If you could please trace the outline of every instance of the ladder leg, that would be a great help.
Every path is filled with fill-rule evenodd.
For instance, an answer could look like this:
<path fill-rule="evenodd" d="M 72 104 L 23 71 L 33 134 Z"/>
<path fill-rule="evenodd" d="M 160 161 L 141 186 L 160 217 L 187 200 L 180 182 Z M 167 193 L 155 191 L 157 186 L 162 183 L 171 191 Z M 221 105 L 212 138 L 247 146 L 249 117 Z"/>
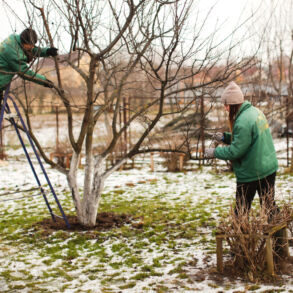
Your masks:
<path fill-rule="evenodd" d="M 10 84 L 5 91 L 4 97 L 2 102 L 2 106 L 0 103 L 1 108 L 0 115 L 0 128 L 1 130 L 2 123 L 4 116 L 4 112 L 7 104 L 8 94 L 10 86 Z"/>
<path fill-rule="evenodd" d="M 40 189 L 42 195 L 44 199 L 51 216 L 54 221 L 56 222 L 55 216 L 54 215 L 47 198 L 43 189 L 40 181 L 38 177 L 35 169 L 28 153 L 25 145 L 18 129 L 14 120 L 14 118 L 11 118 L 10 120 L 14 127 L 19 139 L 25 153 L 27 159 L 29 163 L 35 178 Z"/>
<path fill-rule="evenodd" d="M 46 171 L 38 154 L 35 146 L 32 140 L 24 122 L 21 115 L 19 110 L 14 100 L 9 96 L 9 97 L 12 102 L 23 127 L 26 133 L 28 139 L 36 157 L 44 175 L 49 186 L 52 194 L 57 204 L 60 211 L 65 222 L 67 227 L 70 228 L 70 226 L 67 218 L 60 203 L 52 185 Z"/>

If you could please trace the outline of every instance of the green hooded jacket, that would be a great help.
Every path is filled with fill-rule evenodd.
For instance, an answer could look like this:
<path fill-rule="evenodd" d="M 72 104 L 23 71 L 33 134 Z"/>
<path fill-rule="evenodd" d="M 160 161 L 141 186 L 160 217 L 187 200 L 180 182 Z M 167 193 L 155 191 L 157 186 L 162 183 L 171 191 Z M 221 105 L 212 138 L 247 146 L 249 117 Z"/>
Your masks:
<path fill-rule="evenodd" d="M 230 133 L 224 133 L 224 142 L 230 145 L 227 146 L 215 148 L 215 157 L 224 160 L 231 160 L 233 164 L 233 168 L 238 182 L 249 182 L 261 179 L 275 172 L 278 168 L 278 163 L 274 146 L 268 123 L 263 113 L 258 109 L 253 106 L 246 100 L 241 106 L 237 114 L 233 128 L 233 135 Z"/>
<path fill-rule="evenodd" d="M 23 50 L 21 45 L 20 36 L 18 35 L 11 35 L 0 44 L 0 89 L 4 89 L 11 81 L 14 75 L 19 74 L 23 78 L 35 82 L 35 83 L 43 85 L 46 78 L 45 76 L 38 74 L 33 71 L 29 69 L 28 64 L 27 66 L 28 59 Z M 41 48 L 35 47 L 32 51 L 34 57 L 47 57 L 46 52 L 48 48 Z"/>

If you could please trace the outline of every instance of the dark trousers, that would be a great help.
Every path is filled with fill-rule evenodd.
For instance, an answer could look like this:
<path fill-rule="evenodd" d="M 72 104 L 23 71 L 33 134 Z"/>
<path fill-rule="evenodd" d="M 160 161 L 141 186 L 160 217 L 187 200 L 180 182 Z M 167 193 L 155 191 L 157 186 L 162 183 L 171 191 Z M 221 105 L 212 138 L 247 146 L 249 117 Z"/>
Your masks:
<path fill-rule="evenodd" d="M 260 204 L 265 209 L 266 215 L 267 213 L 269 220 L 278 210 L 274 199 L 275 193 L 275 186 L 274 188 L 275 183 L 276 172 L 262 179 L 255 181 L 242 183 L 237 181 L 236 197 L 236 201 L 235 214 L 237 215 L 245 213 L 248 213 L 251 207 L 252 202 L 257 191 L 259 196 Z"/>

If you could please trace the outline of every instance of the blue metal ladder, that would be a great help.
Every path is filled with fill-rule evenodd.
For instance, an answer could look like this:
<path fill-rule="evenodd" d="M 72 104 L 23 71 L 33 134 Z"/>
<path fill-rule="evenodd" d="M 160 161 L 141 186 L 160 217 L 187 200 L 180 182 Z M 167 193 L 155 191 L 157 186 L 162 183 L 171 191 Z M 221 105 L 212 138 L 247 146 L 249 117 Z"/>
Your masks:
<path fill-rule="evenodd" d="M 63 218 L 65 222 L 67 227 L 70 228 L 70 226 L 67 218 L 60 203 L 52 185 L 45 169 L 39 155 L 33 142 L 31 138 L 27 128 L 21 115 L 19 109 L 14 100 L 9 94 L 10 85 L 9 84 L 5 91 L 1 107 L 0 118 L 0 130 L 1 128 L 2 122 L 4 118 L 4 112 L 6 113 L 11 124 L 13 125 L 21 144 L 27 159 L 29 163 L 42 195 L 48 208 L 48 209 L 53 220 L 56 222 L 56 217 Z M 44 190 L 39 179 L 39 177 L 34 167 L 32 162 L 18 128 L 11 112 L 10 108 L 8 104 L 8 100 L 11 101 L 16 112 L 18 118 L 19 118 L 24 131 L 26 134 L 32 148 L 39 164 L 42 170 L 44 176 L 50 188 L 52 194 L 59 209 L 61 213 L 62 217 L 54 214 L 48 200 Z"/>

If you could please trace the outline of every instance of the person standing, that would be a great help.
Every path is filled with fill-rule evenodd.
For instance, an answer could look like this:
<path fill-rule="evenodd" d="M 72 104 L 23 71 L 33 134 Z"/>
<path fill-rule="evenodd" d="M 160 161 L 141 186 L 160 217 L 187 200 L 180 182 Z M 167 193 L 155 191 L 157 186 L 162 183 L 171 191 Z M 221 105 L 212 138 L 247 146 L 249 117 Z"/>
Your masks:
<path fill-rule="evenodd" d="M 252 106 L 250 102 L 244 100 L 244 96 L 240 88 L 235 82 L 231 82 L 225 89 L 221 97 L 222 102 L 229 114 L 229 121 L 231 132 L 220 133 L 216 133 L 215 137 L 217 141 L 221 141 L 228 145 L 224 146 L 219 146 L 215 148 L 208 148 L 205 153 L 206 158 L 216 158 L 224 160 L 231 160 L 236 177 L 237 184 L 236 189 L 236 199 L 235 214 L 244 213 L 248 213 L 251 207 L 252 202 L 257 190 L 259 197 L 260 203 L 265 209 L 269 219 L 273 216 L 278 209 L 274 200 L 275 190 L 275 180 L 278 163 L 272 137 L 266 117 L 258 108 Z"/>

